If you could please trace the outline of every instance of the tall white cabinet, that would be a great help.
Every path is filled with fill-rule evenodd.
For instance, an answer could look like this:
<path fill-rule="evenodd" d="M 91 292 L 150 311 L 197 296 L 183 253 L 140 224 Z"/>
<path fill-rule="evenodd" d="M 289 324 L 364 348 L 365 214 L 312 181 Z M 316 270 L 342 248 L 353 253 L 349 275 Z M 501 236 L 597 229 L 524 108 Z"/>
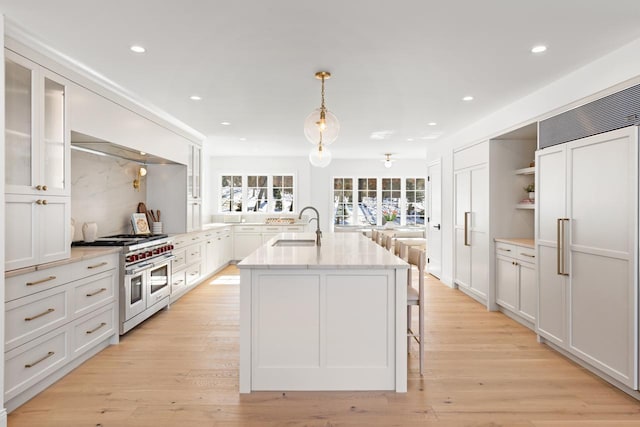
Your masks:
<path fill-rule="evenodd" d="M 488 167 L 489 145 L 488 141 L 457 151 L 454 155 L 454 254 L 455 258 L 454 267 L 454 283 L 461 289 L 482 302 L 486 302 L 489 288 L 489 240 L 488 235 L 489 203 L 489 180 Z"/>
<path fill-rule="evenodd" d="M 638 128 L 628 127 L 539 150 L 536 155 L 536 245 L 538 272 L 539 305 L 537 319 L 537 332 L 541 337 L 579 358 L 628 387 L 638 390 L 638 287 L 637 283 L 638 207 Z"/>
<path fill-rule="evenodd" d="M 68 258 L 70 253 L 70 169 L 69 165 L 70 135 L 68 121 L 66 95 L 68 82 L 63 78 L 11 51 L 5 49 L 5 112 L 6 116 L 5 133 L 5 190 L 6 194 L 5 217 L 6 238 L 5 243 L 5 269 L 9 270 Z"/>

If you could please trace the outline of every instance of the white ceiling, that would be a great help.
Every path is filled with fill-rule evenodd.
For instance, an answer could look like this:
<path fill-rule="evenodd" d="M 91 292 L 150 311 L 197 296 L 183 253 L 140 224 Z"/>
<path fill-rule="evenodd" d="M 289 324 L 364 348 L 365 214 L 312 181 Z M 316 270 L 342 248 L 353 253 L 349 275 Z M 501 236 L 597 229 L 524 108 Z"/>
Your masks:
<path fill-rule="evenodd" d="M 451 134 L 482 117 L 617 48 L 640 37 L 640 0 L 487 0 L 483 1 L 387 0 L 222 0 L 112 0 L 100 2 L 81 0 L 0 0 L 0 11 L 10 20 L 53 48 L 72 57 L 208 136 L 214 153 L 226 155 L 306 155 L 311 147 L 301 130 L 305 117 L 320 104 L 320 83 L 314 77 L 315 71 L 328 70 L 334 75 L 326 84 L 327 107 L 339 117 L 342 131 L 331 149 L 335 158 L 383 158 L 382 153 L 393 152 L 395 158 L 425 157 L 425 145 Z M 541 55 L 530 54 L 530 47 L 545 43 L 550 49 Z M 147 47 L 145 55 L 134 54 L 127 49 L 134 43 Z M 373 131 L 388 135 L 382 140 L 371 140 Z M 476 98 L 471 103 L 460 100 L 468 93 Z M 196 102 L 189 99 L 194 93 L 204 98 Z"/>

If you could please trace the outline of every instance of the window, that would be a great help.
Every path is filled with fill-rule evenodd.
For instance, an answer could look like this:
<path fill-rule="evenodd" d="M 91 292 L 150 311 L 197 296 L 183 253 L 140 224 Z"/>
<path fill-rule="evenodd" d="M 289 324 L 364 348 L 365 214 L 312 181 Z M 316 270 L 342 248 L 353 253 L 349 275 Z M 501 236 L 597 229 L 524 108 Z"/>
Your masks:
<path fill-rule="evenodd" d="M 376 225 L 377 221 L 377 178 L 358 178 L 358 222 L 355 224 L 362 225 Z"/>
<path fill-rule="evenodd" d="M 247 177 L 247 212 L 267 212 L 269 207 L 268 196 L 268 190 L 267 175 L 251 175 Z"/>
<path fill-rule="evenodd" d="M 269 175 L 265 174 L 237 175 L 221 175 L 220 184 L 220 212 L 256 212 L 261 213 L 284 212 L 293 212 L 294 206 L 294 176 L 290 174 Z"/>
<path fill-rule="evenodd" d="M 242 211 L 242 176 L 225 175 L 221 177 L 221 189 L 220 193 L 221 195 L 220 212 L 238 212 Z"/>
<path fill-rule="evenodd" d="M 383 225 L 388 222 L 391 222 L 400 226 L 401 222 L 400 204 L 402 191 L 401 190 L 401 178 L 382 178 L 382 221 Z"/>
<path fill-rule="evenodd" d="M 426 195 L 425 178 L 406 178 L 406 199 L 407 199 L 405 215 L 407 225 L 425 225 L 425 205 Z"/>
<path fill-rule="evenodd" d="M 408 178 L 342 177 L 333 177 L 334 225 L 358 225 L 363 226 L 384 225 L 389 222 L 395 225 L 406 225 L 425 226 L 426 179 L 417 177 Z M 353 201 L 357 199 L 357 206 Z"/>
<path fill-rule="evenodd" d="M 273 176 L 273 184 L 272 188 L 274 204 L 274 212 L 293 212 L 294 208 L 293 201 L 293 176 L 289 175 L 279 175 L 277 176 Z"/>
<path fill-rule="evenodd" d="M 353 225 L 354 216 L 353 209 L 353 178 L 334 178 L 334 200 L 335 224 L 344 225 Z"/>

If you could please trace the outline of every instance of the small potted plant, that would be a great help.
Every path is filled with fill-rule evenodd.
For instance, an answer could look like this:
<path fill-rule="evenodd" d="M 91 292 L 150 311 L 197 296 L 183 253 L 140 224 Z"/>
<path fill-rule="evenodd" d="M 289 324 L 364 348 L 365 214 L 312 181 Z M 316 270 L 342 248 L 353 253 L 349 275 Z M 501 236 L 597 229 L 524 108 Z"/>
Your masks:
<path fill-rule="evenodd" d="M 524 186 L 524 191 L 528 193 L 528 198 L 531 200 L 535 200 L 535 187 L 534 183 L 530 183 L 530 184 L 525 187 Z"/>
<path fill-rule="evenodd" d="M 399 211 L 395 208 L 389 207 L 383 207 L 382 212 L 383 225 L 386 225 L 387 223 L 392 224 L 395 220 Z"/>

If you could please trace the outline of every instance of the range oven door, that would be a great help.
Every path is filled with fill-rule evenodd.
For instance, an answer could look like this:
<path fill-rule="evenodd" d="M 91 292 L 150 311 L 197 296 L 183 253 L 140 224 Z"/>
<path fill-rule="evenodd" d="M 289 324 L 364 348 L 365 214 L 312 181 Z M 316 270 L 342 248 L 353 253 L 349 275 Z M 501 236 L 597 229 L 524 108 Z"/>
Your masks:
<path fill-rule="evenodd" d="M 141 268 L 134 270 L 127 270 L 124 277 L 125 299 L 124 304 L 125 320 L 128 320 L 141 313 L 146 309 L 146 304 L 148 281 L 148 268 Z"/>
<path fill-rule="evenodd" d="M 148 270 L 147 302 L 147 307 L 151 307 L 160 301 L 170 296 L 171 264 L 172 257 L 156 263 Z"/>

